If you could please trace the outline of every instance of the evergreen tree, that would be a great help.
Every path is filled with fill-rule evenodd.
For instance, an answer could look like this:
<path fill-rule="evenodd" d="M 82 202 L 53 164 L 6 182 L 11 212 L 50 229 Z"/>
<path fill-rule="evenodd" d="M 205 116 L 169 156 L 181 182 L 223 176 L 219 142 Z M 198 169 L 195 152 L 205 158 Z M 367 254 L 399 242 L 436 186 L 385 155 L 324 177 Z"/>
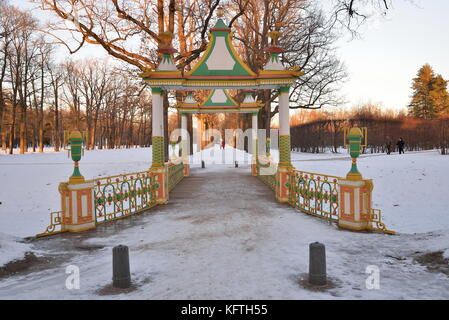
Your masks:
<path fill-rule="evenodd" d="M 432 90 L 430 95 L 434 105 L 439 115 L 444 115 L 449 114 L 449 94 L 447 90 L 447 86 L 448 82 L 439 74 L 434 78 L 432 85 Z"/>
<path fill-rule="evenodd" d="M 436 75 L 429 64 L 426 64 L 421 67 L 413 81 L 412 87 L 413 91 L 412 99 L 409 105 L 409 113 L 415 117 L 426 119 L 435 118 L 441 115 L 449 112 L 449 95 L 447 91 L 447 85 L 448 81 L 444 80 L 441 75 Z"/>

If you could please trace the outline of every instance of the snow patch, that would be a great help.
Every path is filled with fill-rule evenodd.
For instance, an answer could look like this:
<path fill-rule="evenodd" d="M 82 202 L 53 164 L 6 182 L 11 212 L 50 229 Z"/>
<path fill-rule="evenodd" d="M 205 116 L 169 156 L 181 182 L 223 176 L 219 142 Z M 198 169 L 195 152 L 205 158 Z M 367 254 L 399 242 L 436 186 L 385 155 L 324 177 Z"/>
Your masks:
<path fill-rule="evenodd" d="M 20 238 L 7 235 L 3 233 L 0 233 L 0 267 L 14 260 L 22 259 L 27 251 L 31 251 L 31 245 L 19 242 Z"/>

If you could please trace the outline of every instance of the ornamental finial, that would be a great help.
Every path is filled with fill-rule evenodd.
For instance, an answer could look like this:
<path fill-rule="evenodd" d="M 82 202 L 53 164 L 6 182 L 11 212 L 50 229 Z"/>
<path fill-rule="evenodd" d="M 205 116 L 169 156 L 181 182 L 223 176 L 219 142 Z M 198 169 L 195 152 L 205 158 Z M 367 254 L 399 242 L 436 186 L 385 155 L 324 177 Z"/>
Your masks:
<path fill-rule="evenodd" d="M 221 6 L 217 8 L 217 16 L 220 18 L 222 18 L 224 14 L 224 11 L 223 6 L 222 8 Z"/>
<path fill-rule="evenodd" d="M 174 37 L 173 33 L 169 32 L 163 32 L 159 34 L 159 36 L 164 46 L 171 46 L 171 42 Z"/>
<path fill-rule="evenodd" d="M 277 44 L 277 38 L 278 38 L 283 35 L 282 34 L 280 31 L 270 31 L 268 34 L 268 36 L 272 39 L 273 43 L 273 45 Z"/>

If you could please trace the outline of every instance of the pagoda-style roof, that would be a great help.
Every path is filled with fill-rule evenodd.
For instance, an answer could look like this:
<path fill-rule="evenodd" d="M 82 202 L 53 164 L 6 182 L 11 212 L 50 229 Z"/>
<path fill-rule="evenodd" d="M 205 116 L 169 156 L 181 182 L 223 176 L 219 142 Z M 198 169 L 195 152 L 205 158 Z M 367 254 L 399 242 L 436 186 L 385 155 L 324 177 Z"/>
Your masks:
<path fill-rule="evenodd" d="M 289 69 L 285 69 L 280 62 L 279 55 L 283 50 L 276 46 L 267 47 L 267 52 L 270 53 L 270 59 L 266 66 L 265 70 L 261 70 L 256 73 L 247 66 L 237 54 L 232 41 L 232 34 L 231 29 L 225 23 L 221 17 L 219 17 L 214 27 L 210 30 L 208 46 L 194 67 L 188 72 L 184 74 L 177 70 L 173 62 L 171 54 L 176 50 L 166 45 L 159 49 L 158 51 L 163 54 L 162 60 L 156 70 L 151 70 L 143 72 L 140 76 L 152 87 L 159 87 L 163 89 L 181 89 L 179 90 L 226 88 L 276 89 L 283 86 L 290 86 L 301 74 L 297 68 Z"/>
<path fill-rule="evenodd" d="M 262 105 L 254 99 L 250 93 L 247 93 L 243 102 L 239 104 L 234 100 L 226 89 L 213 89 L 209 94 L 205 100 L 200 105 L 196 102 L 191 93 L 189 93 L 183 103 L 178 106 L 178 111 L 182 113 L 253 113 L 258 112 Z"/>

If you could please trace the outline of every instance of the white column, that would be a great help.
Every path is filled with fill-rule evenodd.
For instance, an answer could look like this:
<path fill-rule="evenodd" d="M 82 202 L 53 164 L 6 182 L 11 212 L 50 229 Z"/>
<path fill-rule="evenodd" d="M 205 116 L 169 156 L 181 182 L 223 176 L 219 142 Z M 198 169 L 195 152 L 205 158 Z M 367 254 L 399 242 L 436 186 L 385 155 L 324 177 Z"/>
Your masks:
<path fill-rule="evenodd" d="M 279 167 L 287 167 L 291 166 L 290 151 L 291 142 L 290 141 L 290 135 L 289 112 L 289 87 L 281 87 L 279 91 L 279 146 Z"/>
<path fill-rule="evenodd" d="M 279 121 L 280 127 L 279 134 L 282 135 L 290 135 L 289 113 L 289 88 L 287 87 L 283 87 L 280 89 L 279 102 Z"/>
<path fill-rule="evenodd" d="M 253 145 L 252 149 L 254 160 L 256 156 L 257 158 L 257 144 L 258 138 L 257 140 L 258 124 L 258 113 L 253 113 L 252 116 L 252 141 Z"/>
<path fill-rule="evenodd" d="M 188 158 L 188 154 L 189 141 L 188 137 L 189 135 L 187 129 L 187 114 L 183 113 L 181 113 L 181 138 L 182 156 L 183 160 Z"/>
<path fill-rule="evenodd" d="M 163 90 L 160 88 L 152 88 L 152 167 L 159 168 L 164 166 L 164 130 L 163 123 L 164 125 L 163 116 Z"/>
<path fill-rule="evenodd" d="M 164 125 L 163 116 L 163 103 L 162 90 L 158 88 L 153 88 L 152 94 L 152 136 L 164 136 L 163 123 Z"/>

